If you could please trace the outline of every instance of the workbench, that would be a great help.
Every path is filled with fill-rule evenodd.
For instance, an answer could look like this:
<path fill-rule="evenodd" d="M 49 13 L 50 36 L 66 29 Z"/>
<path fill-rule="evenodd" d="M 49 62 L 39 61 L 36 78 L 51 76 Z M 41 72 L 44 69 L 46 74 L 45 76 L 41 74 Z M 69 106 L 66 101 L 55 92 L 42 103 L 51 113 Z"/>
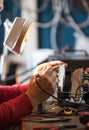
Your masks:
<path fill-rule="evenodd" d="M 55 127 L 54 126 L 59 128 L 59 129 L 63 127 L 64 125 L 64 129 L 61 130 L 67 130 L 65 129 L 72 130 L 85 130 L 85 126 L 84 125 L 80 123 L 79 118 L 78 116 L 73 116 L 63 117 L 61 117 L 66 119 L 67 118 L 71 120 L 67 121 L 59 121 L 61 120 L 57 121 L 55 121 L 49 122 L 51 121 L 47 122 L 43 122 L 45 123 L 41 122 L 31 121 L 31 119 L 29 115 L 25 117 L 24 117 L 21 122 L 21 128 L 20 126 L 21 130 L 33 130 L 33 128 L 42 127 L 53 127 L 51 126 Z M 59 117 L 60 119 L 62 118 L 60 117 Z"/>
<path fill-rule="evenodd" d="M 65 129 L 70 130 L 85 130 L 85 125 L 81 124 L 79 120 L 79 116 L 78 114 L 72 115 L 73 114 L 69 115 L 58 115 L 57 113 L 58 109 L 59 108 L 55 106 L 54 108 L 56 108 L 54 113 L 47 114 L 47 113 L 45 114 L 41 113 L 43 114 L 40 113 L 36 114 L 38 113 L 34 113 L 34 112 L 22 118 L 20 126 L 21 130 L 35 130 L 35 128 L 42 127 L 46 127 L 44 128 L 51 127 L 56 127 L 60 129 L 61 130 L 60 128 L 62 128 L 62 130 L 67 130 Z M 47 105 L 47 109 L 51 110 L 53 106 L 48 107 Z"/>

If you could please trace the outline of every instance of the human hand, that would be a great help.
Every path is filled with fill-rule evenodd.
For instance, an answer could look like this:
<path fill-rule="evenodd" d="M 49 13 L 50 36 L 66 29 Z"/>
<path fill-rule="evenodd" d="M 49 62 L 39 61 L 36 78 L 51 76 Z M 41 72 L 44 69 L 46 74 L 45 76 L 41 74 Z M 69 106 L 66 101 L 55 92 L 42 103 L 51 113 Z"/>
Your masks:
<path fill-rule="evenodd" d="M 67 65 L 67 64 L 59 60 L 54 60 L 56 61 L 51 61 L 41 64 L 38 66 L 36 68 L 34 72 L 34 74 L 36 74 L 44 72 L 44 71 L 48 66 L 52 66 L 50 67 L 55 68 L 55 71 L 58 72 L 59 70 L 59 68 L 58 67 L 63 64 L 65 64 L 66 67 Z"/>
<path fill-rule="evenodd" d="M 58 67 L 59 69 L 59 65 L 64 63 L 60 61 L 52 61 L 50 62 L 44 63 L 40 65 L 36 68 L 36 71 L 35 71 L 33 76 L 31 77 L 28 89 L 26 93 L 29 98 L 31 102 L 33 107 L 39 104 L 45 100 L 49 98 L 49 95 L 48 95 L 43 91 L 40 89 L 36 82 L 36 78 L 39 73 L 40 77 L 40 78 L 37 79 L 40 84 L 42 88 L 43 89 L 48 93 L 51 95 L 54 93 L 58 85 L 59 80 L 58 79 L 58 75 L 57 77 L 58 72 L 54 69 L 56 65 L 56 69 Z"/>

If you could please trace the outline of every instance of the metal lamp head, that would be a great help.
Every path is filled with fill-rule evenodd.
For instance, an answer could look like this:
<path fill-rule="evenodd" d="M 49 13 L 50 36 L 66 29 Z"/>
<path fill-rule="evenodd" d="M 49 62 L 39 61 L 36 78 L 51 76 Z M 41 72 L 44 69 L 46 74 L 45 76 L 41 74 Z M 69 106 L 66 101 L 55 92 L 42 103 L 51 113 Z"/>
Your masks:
<path fill-rule="evenodd" d="M 4 45 L 7 46 L 8 49 L 14 53 L 18 55 L 21 53 L 24 47 L 28 41 L 29 37 L 29 34 L 31 30 L 33 27 L 34 23 L 32 22 L 28 19 L 16 17 L 13 23 L 9 33 L 6 38 L 4 42 Z"/>

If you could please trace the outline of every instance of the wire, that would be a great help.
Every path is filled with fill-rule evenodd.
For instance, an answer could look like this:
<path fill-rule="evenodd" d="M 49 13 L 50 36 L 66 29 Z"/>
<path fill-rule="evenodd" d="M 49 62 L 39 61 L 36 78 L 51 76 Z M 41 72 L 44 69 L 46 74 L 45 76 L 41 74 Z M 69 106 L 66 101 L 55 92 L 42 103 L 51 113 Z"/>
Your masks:
<path fill-rule="evenodd" d="M 0 78 L 0 83 L 6 82 L 16 78 L 16 77 L 21 76 L 28 73 L 32 71 L 39 65 L 43 63 L 48 61 L 48 58 L 44 60 L 38 63 L 38 64 L 31 68 L 24 71 L 20 73 L 15 75 L 16 74 L 11 75 L 7 77 L 6 78 L 5 80 L 1 80 Z M 22 83 L 30 78 L 31 75 L 29 76 L 20 82 L 21 83 Z"/>
<path fill-rule="evenodd" d="M 78 107 L 76 108 L 80 107 L 81 109 L 81 106 L 86 108 L 82 110 L 84 110 L 89 109 L 89 105 L 87 104 L 79 103 L 71 102 L 64 100 L 60 98 L 58 98 L 55 96 L 51 94 L 45 90 L 43 89 L 38 80 L 41 76 L 38 74 L 36 77 L 36 82 L 38 86 L 43 92 L 52 97 L 61 103 L 65 104 L 66 102 L 66 105 L 69 105 L 74 108 Z M 78 111 L 80 111 L 79 109 Z M 60 103 L 60 105 L 61 105 L 61 104 Z M 88 107 L 88 108 L 87 109 L 87 107 Z"/>
<path fill-rule="evenodd" d="M 19 83 L 23 83 L 32 77 L 31 76 L 31 75 L 27 76 L 26 78 L 19 82 Z"/>
<path fill-rule="evenodd" d="M 44 90 L 38 81 L 38 80 L 41 76 L 38 74 L 36 77 L 36 82 L 38 86 L 42 91 L 48 95 L 53 97 L 54 99 L 58 100 L 58 98 L 52 95 L 48 92 Z"/>
<path fill-rule="evenodd" d="M 27 73 L 33 71 L 31 70 L 35 69 L 36 66 L 32 68 L 20 73 L 15 75 L 16 74 L 12 75 L 11 75 L 5 78 L 7 79 L 3 80 L 0 79 L 0 83 L 6 82 L 16 78 L 16 77 L 21 76 Z M 25 78 L 25 80 L 26 80 L 26 79 Z M 23 82 L 23 81 L 22 80 L 22 82 Z"/>

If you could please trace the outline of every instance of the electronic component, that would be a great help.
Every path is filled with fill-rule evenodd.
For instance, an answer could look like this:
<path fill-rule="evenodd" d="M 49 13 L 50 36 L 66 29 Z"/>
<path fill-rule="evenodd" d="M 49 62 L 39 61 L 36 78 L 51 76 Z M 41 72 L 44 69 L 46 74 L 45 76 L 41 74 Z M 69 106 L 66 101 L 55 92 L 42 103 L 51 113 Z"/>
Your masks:
<path fill-rule="evenodd" d="M 83 95 L 83 99 L 88 105 L 89 103 L 89 68 L 85 68 L 87 69 L 84 69 L 82 77 L 82 83 Z"/>
<path fill-rule="evenodd" d="M 59 68 L 59 75 L 58 73 L 59 79 L 58 94 L 58 98 L 63 99 L 61 100 L 65 100 L 70 102 L 85 103 L 89 104 L 89 68 L 80 68 L 73 70 L 75 71 L 70 71 L 65 68 L 66 67 L 61 65 Z M 59 101 L 60 102 L 59 104 L 63 102 Z M 65 106 L 64 104 L 61 105 Z"/>
<path fill-rule="evenodd" d="M 65 107 L 64 110 L 64 114 L 67 115 L 71 115 L 73 112 L 71 108 L 69 107 Z"/>
<path fill-rule="evenodd" d="M 63 88 L 65 80 L 65 65 L 63 64 L 59 66 L 59 71 L 58 75 L 59 79 L 59 83 L 58 86 L 60 91 L 62 92 L 63 90 Z"/>
<path fill-rule="evenodd" d="M 66 69 L 65 65 L 63 63 L 61 66 L 60 64 L 59 70 L 59 74 L 58 75 L 59 79 L 58 90 L 58 98 L 65 99 L 69 99 L 69 97 L 71 86 L 71 71 Z"/>

